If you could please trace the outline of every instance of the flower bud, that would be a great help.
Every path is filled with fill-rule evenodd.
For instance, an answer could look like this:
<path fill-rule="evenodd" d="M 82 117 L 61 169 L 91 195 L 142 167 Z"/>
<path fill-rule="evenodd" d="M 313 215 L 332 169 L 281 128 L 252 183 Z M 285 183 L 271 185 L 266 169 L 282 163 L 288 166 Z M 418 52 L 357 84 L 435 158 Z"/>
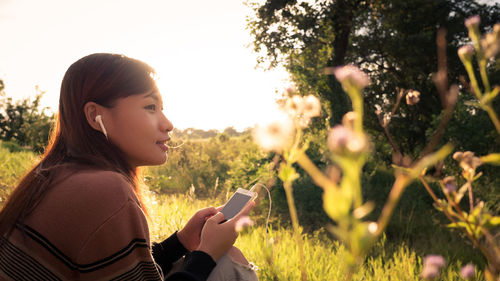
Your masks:
<path fill-rule="evenodd" d="M 265 124 L 259 124 L 253 129 L 252 134 L 254 140 L 260 147 L 266 151 L 274 151 L 280 153 L 289 146 L 292 141 L 295 131 L 295 127 L 293 123 L 288 114 L 282 113 L 275 119 L 271 120 Z"/>
<path fill-rule="evenodd" d="M 423 268 L 421 273 L 421 277 L 425 279 L 434 279 L 439 277 L 440 273 L 440 269 L 446 265 L 446 262 L 442 256 L 438 255 L 426 255 L 428 256 L 424 257 L 423 264 Z"/>
<path fill-rule="evenodd" d="M 475 275 L 475 266 L 472 264 L 470 263 L 466 265 L 460 270 L 460 276 L 465 279 L 470 279 L 474 277 Z"/>
<path fill-rule="evenodd" d="M 469 33 L 469 37 L 475 42 L 478 42 L 480 37 L 479 26 L 480 22 L 480 18 L 477 14 L 476 16 L 469 17 L 469 18 L 465 20 L 465 25 L 468 29 Z"/>
<path fill-rule="evenodd" d="M 304 116 L 311 117 L 316 117 L 320 115 L 321 108 L 319 99 L 313 95 L 309 95 L 304 98 L 303 99 L 303 112 Z"/>
<path fill-rule="evenodd" d="M 455 178 L 453 176 L 449 176 L 443 179 L 443 184 L 445 188 L 445 192 L 451 193 L 452 192 L 456 191 L 457 188 L 455 184 Z"/>
<path fill-rule="evenodd" d="M 295 116 L 294 117 L 299 115 L 302 114 L 303 108 L 303 98 L 297 94 L 286 100 L 285 109 L 291 116 Z"/>
<path fill-rule="evenodd" d="M 237 232 L 241 232 L 244 228 L 248 226 L 252 226 L 254 223 L 248 216 L 244 216 L 239 219 L 238 220 L 235 225 L 235 229 Z"/>
<path fill-rule="evenodd" d="M 424 266 L 423 268 L 420 276 L 425 279 L 434 279 L 438 278 L 440 274 L 440 270 L 438 267 L 432 266 Z"/>
<path fill-rule="evenodd" d="M 500 48 L 500 39 L 497 35 L 496 33 L 487 33 L 481 41 L 480 40 L 481 48 L 483 49 L 485 57 L 488 59 L 494 57 L 499 52 Z"/>
<path fill-rule="evenodd" d="M 480 17 L 479 15 L 475 15 L 470 17 L 465 20 L 465 26 L 468 28 L 478 28 L 480 23 Z"/>
<path fill-rule="evenodd" d="M 367 148 L 367 141 L 365 136 L 361 134 L 356 133 L 351 129 L 345 127 L 341 125 L 336 125 L 330 132 L 328 136 L 327 145 L 331 151 L 339 153 L 346 152 L 355 153 L 359 153 L 363 151 Z"/>
<path fill-rule="evenodd" d="M 362 89 L 370 84 L 370 80 L 368 76 L 362 71 L 357 67 L 353 65 L 345 65 L 347 66 L 339 67 L 335 68 L 334 73 L 337 79 L 343 86 L 347 85 L 352 86 L 358 89 Z"/>
<path fill-rule="evenodd" d="M 457 161 L 461 161 L 461 160 L 463 157 L 463 152 L 462 152 L 458 151 L 460 152 L 455 152 L 453 155 L 453 159 Z"/>
<path fill-rule="evenodd" d="M 427 255 L 424 259 L 423 261 L 424 267 L 427 266 L 435 266 L 439 268 L 446 266 L 446 262 L 444 258 L 440 255 Z"/>
<path fill-rule="evenodd" d="M 292 85 L 288 87 L 285 90 L 285 92 L 289 95 L 287 96 L 295 95 L 297 91 L 297 89 L 295 85 Z"/>
<path fill-rule="evenodd" d="M 406 95 L 406 101 L 408 105 L 414 105 L 418 103 L 419 101 L 420 92 L 419 92 L 415 90 L 410 90 Z"/>
<path fill-rule="evenodd" d="M 500 23 L 498 23 L 494 25 L 493 29 L 493 33 L 496 34 L 497 37 L 500 37 Z"/>
<path fill-rule="evenodd" d="M 474 48 L 472 45 L 468 44 L 463 46 L 458 49 L 458 54 L 463 63 L 469 62 L 471 61 L 474 54 L 475 53 Z"/>
<path fill-rule="evenodd" d="M 453 159 L 454 159 L 459 162 L 462 169 L 468 173 L 471 173 L 478 167 L 482 164 L 482 162 L 479 157 L 474 156 L 474 153 L 470 151 L 465 151 L 467 152 L 457 152 L 453 155 Z"/>
<path fill-rule="evenodd" d="M 354 127 L 355 120 L 359 117 L 356 116 L 358 116 L 356 112 L 351 111 L 349 112 L 348 112 L 343 116 L 342 121 L 343 126 L 344 126 L 347 128 L 353 129 Z"/>

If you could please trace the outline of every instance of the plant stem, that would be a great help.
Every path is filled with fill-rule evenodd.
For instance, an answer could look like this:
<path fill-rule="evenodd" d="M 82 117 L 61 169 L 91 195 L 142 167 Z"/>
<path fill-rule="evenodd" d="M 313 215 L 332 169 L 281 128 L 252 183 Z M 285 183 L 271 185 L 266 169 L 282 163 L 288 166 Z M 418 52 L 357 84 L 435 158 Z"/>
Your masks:
<path fill-rule="evenodd" d="M 284 182 L 284 187 L 288 204 L 293 226 L 295 239 L 298 247 L 299 253 L 300 264 L 302 281 L 307 281 L 306 269 L 303 250 L 303 245 L 301 237 L 301 231 L 300 233 L 298 218 L 294 202 L 292 189 L 292 185 L 290 181 Z"/>
<path fill-rule="evenodd" d="M 472 184 L 470 180 L 468 180 L 467 185 L 468 183 L 469 200 L 470 210 L 468 211 L 472 213 L 472 211 L 474 208 L 474 204 L 472 188 Z"/>
<path fill-rule="evenodd" d="M 297 156 L 297 161 L 300 166 L 308 173 L 316 184 L 324 189 L 331 188 L 338 188 L 337 184 L 325 176 L 314 164 L 304 152 L 300 152 Z"/>
<path fill-rule="evenodd" d="M 454 206 L 457 210 L 457 212 L 460 217 L 460 221 L 461 220 L 466 223 L 465 224 L 469 231 L 464 231 L 466 236 L 472 241 L 475 246 L 479 248 L 479 249 L 488 260 L 492 260 L 488 250 L 484 248 L 476 238 L 472 235 L 473 231 L 472 227 L 471 226 L 467 220 L 463 217 L 463 213 L 461 209 L 459 208 L 457 204 L 454 204 Z M 437 197 L 432 190 L 423 176 L 418 177 L 428 192 L 436 203 L 443 211 L 442 211 L 450 221 L 456 224 L 457 224 L 457 221 L 450 215 L 446 209 L 446 206 L 441 205 Z"/>
<path fill-rule="evenodd" d="M 352 89 L 353 93 L 348 92 L 349 95 L 351 99 L 353 110 L 357 115 L 357 118 L 355 119 L 354 128 L 355 132 L 360 133 L 364 132 L 363 131 L 363 122 L 362 124 L 363 116 L 363 104 L 362 93 L 357 89 Z"/>
<path fill-rule="evenodd" d="M 478 61 L 480 73 L 485 90 L 485 93 L 489 93 L 491 88 L 490 87 L 490 86 L 486 71 L 486 58 L 485 60 L 484 57 Z"/>
<path fill-rule="evenodd" d="M 482 95 L 477 82 L 472 65 L 470 62 L 468 62 L 464 64 L 464 65 L 468 74 L 469 78 L 471 82 L 473 94 L 475 95 L 478 100 L 480 100 L 482 96 Z"/>
<path fill-rule="evenodd" d="M 387 203 L 384 206 L 381 214 L 378 221 L 378 226 L 374 236 L 377 238 L 381 235 L 383 231 L 386 227 L 399 200 L 405 188 L 410 182 L 410 177 L 404 173 L 397 175 L 389 196 Z"/>
<path fill-rule="evenodd" d="M 499 135 L 500 133 L 500 122 L 496 114 L 496 113 L 491 106 L 487 106 L 485 109 L 490 117 L 498 133 Z"/>
<path fill-rule="evenodd" d="M 385 126 L 384 129 L 384 131 L 392 147 L 396 154 L 401 154 L 401 153 L 398 147 L 394 141 L 393 140 L 388 130 L 387 126 Z"/>

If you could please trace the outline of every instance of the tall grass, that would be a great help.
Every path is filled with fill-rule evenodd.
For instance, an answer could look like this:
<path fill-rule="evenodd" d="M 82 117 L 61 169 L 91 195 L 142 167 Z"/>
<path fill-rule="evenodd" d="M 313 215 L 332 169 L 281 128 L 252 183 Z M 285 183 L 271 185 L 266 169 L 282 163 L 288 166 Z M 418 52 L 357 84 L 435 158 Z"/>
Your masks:
<path fill-rule="evenodd" d="M 270 225 L 266 240 L 265 225 L 255 225 L 242 232 L 235 245 L 246 255 L 247 259 L 255 264 L 258 268 L 257 272 L 260 280 L 300 280 L 299 257 L 295 238 L 291 229 L 278 225 Z M 388 245 L 387 240 L 384 238 L 375 246 L 358 273 L 354 276 L 353 280 L 367 281 L 402 280 L 414 281 L 421 280 L 419 276 L 422 266 L 421 257 L 405 244 L 395 245 Z M 324 229 L 320 229 L 315 232 L 303 235 L 304 249 L 308 280 L 343 280 L 348 270 L 348 265 L 345 261 L 346 250 L 342 244 L 332 239 Z M 220 199 L 200 199 L 178 194 L 154 196 L 150 207 L 154 222 L 151 228 L 152 240 L 160 241 L 183 226 L 196 210 L 209 206 L 217 206 L 222 203 Z M 459 261 L 454 261 L 444 270 L 439 280 L 462 280 L 457 273 L 463 264 Z M 483 280 L 482 272 L 478 272 L 475 280 Z"/>
<path fill-rule="evenodd" d="M 268 229 L 267 240 L 263 218 L 255 217 L 256 225 L 242 232 L 236 243 L 249 260 L 256 264 L 260 268 L 257 272 L 260 280 L 299 280 L 300 276 L 298 251 L 294 237 L 289 223 L 275 219 Z M 358 273 L 352 280 L 422 280 L 419 276 L 422 264 L 421 257 L 423 253 L 417 251 L 410 245 L 403 243 L 396 243 L 389 238 L 380 241 L 373 249 Z M 151 193 L 149 202 L 152 221 L 150 228 L 152 241 L 160 241 L 184 226 L 187 221 L 196 210 L 209 206 L 220 206 L 226 201 L 225 192 L 220 190 L 219 196 L 208 199 L 197 198 L 193 193 L 179 194 L 165 194 L 155 195 Z M 332 239 L 324 228 L 320 227 L 314 231 L 303 234 L 305 261 L 306 261 L 308 280 L 342 280 L 347 272 L 347 265 L 345 261 L 346 250 L 341 243 Z M 30 152 L 11 152 L 7 149 L 0 146 L 0 194 L 2 201 L 19 179 L 40 157 Z M 429 244 L 440 244 L 441 251 L 437 252 L 445 255 L 451 264 L 444 270 L 440 280 L 461 280 L 457 274 L 459 267 L 470 260 L 459 259 L 446 249 L 461 247 L 464 245 L 453 245 L 453 241 L 445 241 L 444 237 L 434 237 L 429 234 L 428 239 Z M 268 209 L 266 203 L 255 207 L 264 209 L 254 210 L 253 214 L 267 214 Z M 478 272 L 475 280 L 483 280 L 482 272 Z M 426 235 L 433 232 L 430 228 L 425 230 Z"/>
<path fill-rule="evenodd" d="M 0 142 L 0 207 L 2 205 L 11 190 L 24 174 L 33 166 L 35 162 L 39 160 L 39 156 L 29 151 L 22 151 L 12 152 L 7 148 Z"/>

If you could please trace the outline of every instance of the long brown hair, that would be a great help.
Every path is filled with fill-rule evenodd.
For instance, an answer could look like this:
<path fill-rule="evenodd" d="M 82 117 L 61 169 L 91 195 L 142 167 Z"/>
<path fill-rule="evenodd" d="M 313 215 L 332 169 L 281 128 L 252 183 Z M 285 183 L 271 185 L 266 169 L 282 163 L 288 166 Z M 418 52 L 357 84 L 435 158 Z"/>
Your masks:
<path fill-rule="evenodd" d="M 127 96 L 149 92 L 158 89 L 153 78 L 154 70 L 144 62 L 117 54 L 97 53 L 82 58 L 71 65 L 68 69 L 63 79 L 60 92 L 59 109 L 49 143 L 41 160 L 25 175 L 6 201 L 0 213 L 0 237 L 10 232 L 16 222 L 24 220 L 34 209 L 45 193 L 53 184 L 58 174 L 56 169 L 62 166 L 73 163 L 88 165 L 99 169 L 120 172 L 132 185 L 144 211 L 146 211 L 143 202 L 140 190 L 140 186 L 137 182 L 137 169 L 129 165 L 120 149 L 108 141 L 102 133 L 93 129 L 88 123 L 84 113 L 84 105 L 91 101 L 106 107 L 113 107 L 116 100 Z"/>

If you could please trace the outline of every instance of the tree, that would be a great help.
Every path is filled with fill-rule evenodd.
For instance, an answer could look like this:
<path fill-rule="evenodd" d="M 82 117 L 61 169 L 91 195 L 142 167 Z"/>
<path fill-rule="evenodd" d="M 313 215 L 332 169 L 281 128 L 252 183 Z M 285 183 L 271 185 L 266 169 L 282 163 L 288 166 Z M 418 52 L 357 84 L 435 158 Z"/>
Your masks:
<path fill-rule="evenodd" d="M 50 130 L 54 122 L 54 116 L 46 113 L 47 108 L 40 108 L 40 101 L 44 92 L 37 89 L 37 93 L 32 101 L 28 98 L 15 102 L 10 98 L 3 99 L 0 103 L 0 139 L 6 141 L 13 141 L 22 146 L 26 146 L 35 151 L 41 153 L 44 149 L 48 142 Z M 0 90 L 3 90 L 3 81 L 0 85 Z"/>
<path fill-rule="evenodd" d="M 406 122 L 392 122 L 392 131 L 405 152 L 415 154 L 424 142 L 425 132 L 432 124 L 434 115 L 438 115 L 441 109 L 440 99 L 432 80 L 432 74 L 437 71 L 436 37 L 439 27 L 447 29 L 448 80 L 454 83 L 465 73 L 456 53 L 458 46 L 466 42 L 467 31 L 463 24 L 465 19 L 476 14 L 481 15 L 482 27 L 489 27 L 500 18 L 500 5 L 487 5 L 468 0 L 416 0 L 412 1 L 400 0 L 335 0 L 302 1 L 290 0 L 268 0 L 263 4 L 249 4 L 255 10 L 255 17 L 248 20 L 248 26 L 254 38 L 254 49 L 261 55 L 257 63 L 271 68 L 279 64 L 284 65 L 300 92 L 317 94 L 328 107 L 330 111 L 330 125 L 338 123 L 349 108 L 349 102 L 333 75 L 325 75 L 324 68 L 347 64 L 355 64 L 371 75 L 372 85 L 365 92 L 365 123 L 372 134 L 381 134 L 382 130 L 379 126 L 374 110 L 374 105 L 387 106 L 396 100 L 398 89 L 416 89 L 422 93 L 421 102 L 412 108 L 403 104 L 400 110 L 401 114 L 395 118 L 404 118 Z"/>

